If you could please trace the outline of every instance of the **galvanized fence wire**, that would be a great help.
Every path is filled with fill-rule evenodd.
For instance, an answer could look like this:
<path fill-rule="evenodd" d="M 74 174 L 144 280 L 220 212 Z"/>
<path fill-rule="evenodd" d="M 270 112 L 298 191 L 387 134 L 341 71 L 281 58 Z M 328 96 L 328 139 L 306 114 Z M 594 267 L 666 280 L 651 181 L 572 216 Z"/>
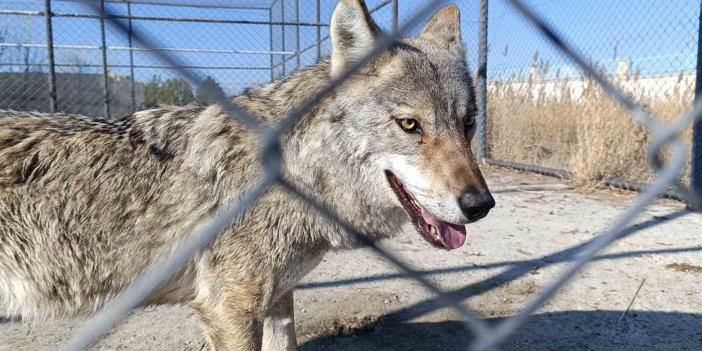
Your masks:
<path fill-rule="evenodd" d="M 258 7 L 227 6 L 226 2 L 205 4 L 197 1 L 176 2 L 171 0 L 160 2 L 128 1 L 104 1 L 112 16 L 108 19 L 87 9 L 84 5 L 101 0 L 16 0 L 0 2 L 0 108 L 16 110 L 58 111 L 82 115 L 120 118 L 142 109 L 155 107 L 160 103 L 180 106 L 193 102 L 205 105 L 204 95 L 185 86 L 185 81 L 177 77 L 172 67 L 153 62 L 147 51 L 164 50 L 186 57 L 189 67 L 212 77 L 208 84 L 217 86 L 225 94 L 236 94 L 246 88 L 266 83 L 272 79 L 273 63 L 281 58 L 293 60 L 302 55 L 304 66 L 313 60 L 311 52 L 299 55 L 288 45 L 288 50 L 274 49 L 274 44 L 286 39 L 273 36 L 282 28 L 303 33 L 299 38 L 286 38 L 313 47 L 318 46 L 312 31 L 329 26 L 309 16 L 311 2 L 299 0 L 277 0 L 273 3 L 302 4 L 303 17 L 274 18 L 274 11 L 269 8 L 272 0 L 248 1 L 262 5 Z M 110 25 L 115 19 L 129 24 L 130 28 L 142 27 L 157 34 L 164 45 L 157 48 L 134 47 L 131 36 L 117 36 Z M 253 39 L 270 29 L 271 41 Z M 209 36 L 191 35 L 207 29 Z M 41 27 L 46 28 L 45 35 L 37 35 Z M 298 68 L 291 61 L 290 70 Z M 168 25 L 172 30 L 161 30 Z M 104 116 L 109 108 L 110 116 Z"/>
<path fill-rule="evenodd" d="M 655 114 L 658 120 L 668 124 L 693 106 L 693 99 L 702 97 L 702 87 L 696 78 L 702 67 L 699 30 L 700 2 L 675 1 L 661 2 L 644 6 L 624 0 L 614 0 L 609 7 L 583 5 L 577 0 L 527 2 L 532 10 L 538 11 L 573 42 L 578 43 L 581 55 L 609 84 L 618 87 L 617 92 L 607 90 L 559 48 L 551 45 L 506 1 L 492 1 L 491 27 L 489 92 L 491 96 L 487 164 L 556 176 L 570 170 L 569 177 L 583 183 L 602 183 L 608 186 L 639 191 L 656 178 L 646 156 L 646 148 L 654 137 L 642 124 L 636 125 L 631 118 L 628 104 L 615 95 L 624 95 Z M 702 163 L 692 158 L 683 174 L 682 182 L 702 183 Z M 681 139 L 698 154 L 702 155 L 701 128 L 695 133 L 688 127 Z M 685 189 L 673 185 L 665 196 L 685 202 L 690 197 L 679 193 Z M 626 22 L 617 20 L 622 14 L 626 14 Z M 586 23 L 577 19 L 587 18 Z"/>
<path fill-rule="evenodd" d="M 477 317 L 462 304 L 441 290 L 397 257 L 381 247 L 372 239 L 342 220 L 323 205 L 316 202 L 282 178 L 282 160 L 279 142 L 280 137 L 296 125 L 306 112 L 371 60 L 386 50 L 403 34 L 434 10 L 443 1 L 434 0 L 425 4 L 395 33 L 381 37 L 369 55 L 351 67 L 315 97 L 293 112 L 279 127 L 272 129 L 222 97 L 215 99 L 229 114 L 260 135 L 264 142 L 261 155 L 265 176 L 261 183 L 245 192 L 226 206 L 214 217 L 203 221 L 194 234 L 183 240 L 173 254 L 163 261 L 154 265 L 117 297 L 85 323 L 61 349 L 68 350 L 79 350 L 90 346 L 144 301 L 188 261 L 206 247 L 262 195 L 275 185 L 281 186 L 336 223 L 359 241 L 374 250 L 402 271 L 404 275 L 417 281 L 436 295 L 442 305 L 456 310 L 476 337 L 471 349 L 480 350 L 493 349 L 521 326 L 528 321 L 529 317 L 576 275 L 601 250 L 616 241 L 627 225 L 670 186 L 675 185 L 683 191 L 690 203 L 699 204 L 701 199 L 678 182 L 687 161 L 687 150 L 680 140 L 680 133 L 691 123 L 702 120 L 702 102 L 696 104 L 692 110 L 673 123 L 666 125 L 656 119 L 630 100 L 601 76 L 547 24 L 519 0 L 507 0 L 550 41 L 604 88 L 611 96 L 630 110 L 634 119 L 650 128 L 655 135 L 649 149 L 649 159 L 658 172 L 657 181 L 644 192 L 633 205 L 620 216 L 611 229 L 591 242 L 566 272 L 517 315 L 491 327 Z M 152 55 L 165 64 L 174 68 L 179 75 L 195 86 L 202 86 L 203 80 L 196 71 L 184 67 L 178 58 L 163 51 L 153 50 Z M 133 37 L 142 47 L 157 48 L 156 42 L 139 33 L 132 33 Z M 665 147 L 671 148 L 672 152 L 667 163 L 663 163 L 658 156 Z M 104 11 L 107 18 L 112 16 L 99 3 L 90 3 L 96 14 Z M 130 29 L 122 23 L 113 20 L 113 25 L 124 34 Z M 488 2 L 482 1 L 482 6 L 486 6 Z"/>

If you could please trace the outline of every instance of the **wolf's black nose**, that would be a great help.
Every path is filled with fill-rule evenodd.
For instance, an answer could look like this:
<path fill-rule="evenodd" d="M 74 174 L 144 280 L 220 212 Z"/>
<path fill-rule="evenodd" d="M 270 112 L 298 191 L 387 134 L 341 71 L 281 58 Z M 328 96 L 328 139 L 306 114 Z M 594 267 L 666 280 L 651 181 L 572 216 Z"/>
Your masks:
<path fill-rule="evenodd" d="M 466 192 L 459 199 L 459 204 L 462 211 L 469 221 L 473 222 L 486 217 L 491 208 L 495 207 L 495 201 L 489 192 L 480 193 Z"/>

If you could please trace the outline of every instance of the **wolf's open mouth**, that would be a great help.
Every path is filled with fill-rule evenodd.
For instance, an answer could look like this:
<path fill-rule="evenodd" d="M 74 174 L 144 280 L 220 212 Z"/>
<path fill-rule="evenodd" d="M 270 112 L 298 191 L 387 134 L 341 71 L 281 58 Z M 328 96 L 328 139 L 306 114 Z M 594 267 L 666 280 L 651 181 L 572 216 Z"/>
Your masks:
<path fill-rule="evenodd" d="M 449 250 L 458 248 L 462 246 L 466 239 L 466 230 L 464 225 L 458 225 L 442 221 L 434 216 L 422 207 L 409 193 L 397 177 L 393 175 L 390 171 L 385 171 L 390 184 L 408 214 L 419 231 L 429 243 L 436 247 L 443 248 Z"/>

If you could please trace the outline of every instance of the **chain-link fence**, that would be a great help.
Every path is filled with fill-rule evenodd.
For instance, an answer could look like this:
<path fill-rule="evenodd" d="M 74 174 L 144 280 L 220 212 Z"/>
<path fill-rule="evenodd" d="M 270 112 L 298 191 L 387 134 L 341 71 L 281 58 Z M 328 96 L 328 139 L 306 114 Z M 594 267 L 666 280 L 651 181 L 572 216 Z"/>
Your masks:
<path fill-rule="evenodd" d="M 656 173 L 647 165 L 645 149 L 654 137 L 650 131 L 632 121 L 626 108 L 611 99 L 596 82 L 559 50 L 551 46 L 503 1 L 492 1 L 491 6 L 488 60 L 488 155 L 491 163 L 572 178 L 582 184 L 608 183 L 617 186 L 637 187 L 654 179 Z M 598 73 L 639 105 L 668 123 L 691 108 L 695 99 L 700 6 L 699 2 L 682 0 L 633 2 L 616 0 L 605 5 L 566 0 L 562 1 L 529 1 L 531 6 L 574 43 L 585 59 Z M 689 150 L 692 144 L 692 127 L 683 132 L 683 141 Z M 690 183 L 690 164 L 683 175 L 683 182 Z"/>
<path fill-rule="evenodd" d="M 90 12 L 82 0 L 54 0 L 47 5 L 44 0 L 0 1 L 0 108 L 23 111 L 30 110 L 45 112 L 59 111 L 84 115 L 120 118 L 139 110 L 164 105 L 206 104 L 212 102 L 205 95 L 180 78 L 173 67 L 167 67 L 154 60 L 147 49 L 134 46 L 133 31 L 145 31 L 156 37 L 162 46 L 153 49 L 180 56 L 185 68 L 194 69 L 207 77 L 207 85 L 222 95 L 233 96 L 248 88 L 262 85 L 303 67 L 311 65 L 330 53 L 328 23 L 336 2 L 318 0 L 274 0 L 241 2 L 219 1 L 141 1 L 109 0 L 105 2 L 105 10 L 110 12 L 110 18 Z M 390 31 L 393 27 L 393 2 L 389 0 L 372 0 L 367 2 L 370 10 L 383 28 Z M 471 31 L 478 19 L 477 6 L 464 6 L 466 17 L 472 20 L 464 25 L 471 36 L 468 43 L 477 44 L 477 31 Z M 406 0 L 397 15 L 402 16 L 421 5 L 422 1 Z M 118 34 L 111 21 L 124 22 L 130 30 L 126 37 Z"/>
<path fill-rule="evenodd" d="M 270 1 L 241 1 L 241 8 L 223 5 L 237 2 L 211 1 L 191 2 L 159 0 L 121 1 L 6 1 L 0 16 L 15 18 L 7 21 L 28 21 L 29 40 L 13 39 L 13 30 L 0 31 L 3 41 L 2 63 L 9 62 L 1 74 L 20 75 L 23 79 L 0 80 L 0 102 L 0 108 L 43 110 L 67 110 L 82 107 L 80 103 L 69 103 L 73 93 L 86 104 L 95 104 L 93 115 L 113 116 L 123 109 L 125 113 L 148 104 L 149 88 L 158 91 L 154 103 L 184 104 L 198 100 L 178 99 L 189 93 L 222 105 L 231 116 L 259 134 L 265 146 L 261 153 L 265 176 L 259 184 L 222 208 L 213 219 L 206 221 L 165 260 L 153 266 L 109 304 L 85 323 L 63 348 L 69 350 L 82 349 L 90 345 L 145 300 L 198 252 L 204 248 L 273 185 L 281 186 L 305 200 L 311 208 L 321 212 L 435 294 L 442 305 L 454 308 L 465 321 L 467 330 L 476 335 L 471 348 L 477 350 L 492 349 L 527 321 L 529 317 L 602 250 L 618 239 L 631 221 L 672 186 L 681 198 L 698 209 L 702 199 L 692 193 L 681 178 L 690 162 L 685 138 L 691 125 L 702 120 L 702 103 L 696 103 L 676 118 L 655 119 L 655 108 L 637 103 L 631 96 L 638 90 L 636 72 L 617 58 L 615 76 L 607 68 L 580 54 L 551 26 L 520 0 L 504 0 L 504 11 L 493 20 L 499 24 L 501 16 L 517 14 L 525 22 L 515 22 L 535 29 L 577 69 L 554 73 L 545 51 L 531 57 L 533 63 L 524 74 L 488 73 L 488 18 L 488 0 L 463 3 L 480 17 L 471 17 L 471 10 L 464 8 L 468 25 L 473 29 L 466 32 L 466 41 L 478 37 L 477 63 L 479 119 L 478 124 L 478 155 L 485 159 L 486 151 L 498 156 L 497 138 L 509 138 L 496 128 L 521 130 L 522 135 L 532 132 L 514 123 L 515 115 L 526 116 L 519 104 L 539 106 L 552 101 L 573 101 L 569 110 L 554 109 L 565 116 L 586 109 L 590 118 L 603 109 L 598 105 L 592 109 L 588 94 L 606 95 L 618 104 L 611 109 L 624 109 L 633 122 L 631 129 L 645 128 L 646 137 L 639 141 L 647 146 L 647 155 L 656 172 L 638 200 L 622 213 L 611 229 L 591 241 L 564 274 L 549 286 L 522 311 L 496 325 L 490 325 L 478 318 L 460 301 L 442 291 L 392 253 L 387 251 L 282 178 L 282 160 L 279 148 L 279 138 L 291 130 L 306 112 L 362 67 L 393 44 L 401 36 L 410 33 L 445 1 L 406 1 L 368 2 L 385 28 L 397 27 L 393 34 L 380 37 L 370 55 L 346 70 L 316 96 L 300 106 L 279 126 L 269 127 L 231 103 L 226 97 L 242 89 L 242 85 L 261 84 L 312 62 L 330 52 L 326 27 L 319 19 L 328 19 L 335 2 L 278 0 Z M 232 40 L 227 32 L 209 37 L 221 23 L 231 24 L 225 30 L 241 30 L 240 36 L 251 40 Z M 175 29 L 184 24 L 202 25 L 200 10 L 207 19 L 207 35 L 195 35 L 192 27 L 183 30 Z M 231 11 L 261 11 L 263 19 L 225 17 Z M 78 20 L 85 21 L 81 36 L 67 28 L 59 31 L 57 27 Z M 561 166 L 566 162 L 554 156 L 549 163 L 543 158 L 517 160 Z M 80 61 L 70 63 L 62 52 L 85 52 Z M 222 72 L 210 65 L 218 57 L 226 57 L 227 67 Z M 553 21 L 559 29 L 568 29 L 574 21 L 572 16 L 566 16 L 570 21 Z M 38 105 L 7 105 L 23 98 Z M 508 98 L 518 101 L 501 107 L 493 106 Z M 50 6 L 68 2 L 62 13 Z M 198 46 L 184 46 L 190 34 Z M 156 20 L 153 11 L 166 8 L 173 12 L 162 12 Z M 565 89 L 547 84 L 564 80 Z M 137 4 L 152 9 L 138 14 Z M 202 61 L 195 58 L 202 55 L 215 58 Z M 688 85 L 684 73 L 678 83 Z M 40 35 L 54 32 L 43 42 Z M 124 101 L 125 107 L 118 107 L 114 101 Z M 691 104 L 681 97 L 681 107 Z M 219 5 L 219 11 L 211 12 L 213 4 Z M 164 101 L 162 94 L 176 100 Z M 489 144 L 483 136 L 490 131 Z M 652 90 L 664 89 L 656 83 Z M 22 60 L 19 64 L 5 57 Z M 74 40 L 83 35 L 85 42 Z M 512 50 L 507 45 L 505 57 Z M 37 11 L 38 2 L 45 8 Z M 82 71 L 66 72 L 68 68 Z"/>
<path fill-rule="evenodd" d="M 329 53 L 328 22 L 334 3 L 327 1 L 303 0 L 275 0 L 242 2 L 220 1 L 133 1 L 109 0 L 105 2 L 105 11 L 111 13 L 108 19 L 100 13 L 92 13 L 81 0 L 52 1 L 48 3 L 42 0 L 0 1 L 0 108 L 17 110 L 56 111 L 86 115 L 119 118 L 138 110 L 163 105 L 207 104 L 212 102 L 206 95 L 178 76 L 176 69 L 155 61 L 148 51 L 157 50 L 178 56 L 184 63 L 182 68 L 195 69 L 207 78 L 207 87 L 222 95 L 233 96 L 246 88 L 259 86 L 303 66 L 309 65 Z M 160 47 L 150 49 L 134 46 L 133 31 L 151 32 L 159 41 Z M 388 11 L 390 1 L 376 1 L 373 12 Z M 117 21 L 127 26 L 130 32 L 124 36 L 118 33 L 113 23 Z"/>

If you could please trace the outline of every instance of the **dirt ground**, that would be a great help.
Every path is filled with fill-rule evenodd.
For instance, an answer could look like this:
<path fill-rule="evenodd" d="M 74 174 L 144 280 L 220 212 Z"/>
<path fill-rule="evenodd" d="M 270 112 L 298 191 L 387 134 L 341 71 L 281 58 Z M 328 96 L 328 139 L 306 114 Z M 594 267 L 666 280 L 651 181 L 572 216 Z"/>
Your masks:
<path fill-rule="evenodd" d="M 702 350 L 702 215 L 686 212 L 681 204 L 663 199 L 638 218 L 625 237 L 600 255 L 577 279 L 542 308 L 523 329 L 503 344 L 502 350 Z M 635 194 L 606 190 L 583 193 L 556 179 L 491 168 L 485 172 L 498 205 L 484 221 L 468 226 L 469 239 L 463 248 L 449 252 L 432 249 L 416 233 L 405 233 L 383 244 L 423 271 L 429 279 L 465 302 L 469 308 L 490 321 L 496 322 L 515 313 L 561 273 L 586 243 L 605 230 L 633 199 Z M 296 320 L 300 349 L 305 351 L 328 350 L 467 350 L 472 338 L 452 311 L 440 308 L 433 296 L 411 281 L 398 275 L 398 271 L 381 258 L 365 250 L 329 253 L 320 265 L 301 282 L 296 292 Z M 139 310 L 95 347 L 100 350 L 200 350 L 203 342 L 195 316 L 187 307 L 158 307 Z M 69 320 L 31 325 L 7 318 L 0 318 L 0 350 L 53 350 L 65 340 L 80 320 Z M 633 298 L 631 310 L 621 317 Z"/>

